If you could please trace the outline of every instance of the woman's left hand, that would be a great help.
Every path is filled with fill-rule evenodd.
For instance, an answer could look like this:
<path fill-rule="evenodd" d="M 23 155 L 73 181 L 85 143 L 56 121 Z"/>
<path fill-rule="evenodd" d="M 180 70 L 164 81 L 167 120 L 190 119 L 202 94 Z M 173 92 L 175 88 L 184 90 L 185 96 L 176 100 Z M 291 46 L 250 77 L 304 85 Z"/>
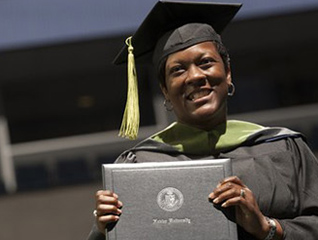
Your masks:
<path fill-rule="evenodd" d="M 269 231 L 269 227 L 267 221 L 265 217 L 261 212 L 254 196 L 252 192 L 239 178 L 235 176 L 231 176 L 221 181 L 211 194 L 210 193 L 209 197 L 213 202 L 214 204 L 218 204 L 222 203 L 220 207 L 226 208 L 231 206 L 235 206 L 236 222 L 239 225 L 247 232 L 259 239 L 265 239 Z"/>

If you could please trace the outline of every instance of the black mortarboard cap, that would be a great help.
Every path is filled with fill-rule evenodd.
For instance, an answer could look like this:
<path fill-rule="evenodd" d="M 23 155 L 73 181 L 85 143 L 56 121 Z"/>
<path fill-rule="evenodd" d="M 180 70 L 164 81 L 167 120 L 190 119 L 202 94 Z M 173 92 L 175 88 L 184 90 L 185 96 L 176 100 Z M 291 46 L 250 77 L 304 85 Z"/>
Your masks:
<path fill-rule="evenodd" d="M 204 23 L 212 26 L 216 33 L 220 34 L 225 27 L 233 18 L 240 8 L 242 4 L 232 3 L 195 2 L 184 1 L 180 2 L 172 1 L 158 1 L 132 37 L 132 45 L 134 49 L 134 55 L 136 60 L 144 60 L 148 62 L 153 59 L 154 63 L 158 62 L 161 57 L 160 53 L 157 52 L 154 59 L 153 52 L 157 44 L 158 40 L 162 38 L 166 33 L 171 31 L 188 23 Z M 116 57 L 114 61 L 115 64 L 119 64 L 127 62 L 127 48 L 125 45 Z M 171 54 L 173 50 L 170 49 Z"/>

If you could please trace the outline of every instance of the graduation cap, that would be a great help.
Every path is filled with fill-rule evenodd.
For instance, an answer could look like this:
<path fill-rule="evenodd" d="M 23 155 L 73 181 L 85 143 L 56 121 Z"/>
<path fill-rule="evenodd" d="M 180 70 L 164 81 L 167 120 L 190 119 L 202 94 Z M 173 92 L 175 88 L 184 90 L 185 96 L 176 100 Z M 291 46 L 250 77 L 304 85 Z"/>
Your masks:
<path fill-rule="evenodd" d="M 181 50 L 201 42 L 210 41 L 222 42 L 219 35 L 226 26 L 232 19 L 241 7 L 241 4 L 202 2 L 193 2 L 185 1 L 181 2 L 171 1 L 158 1 L 132 37 L 129 37 L 126 41 L 126 46 L 124 46 L 114 60 L 114 64 L 128 63 L 128 89 L 126 106 L 119 135 L 130 139 L 134 139 L 138 136 L 139 120 L 138 92 L 135 62 L 146 62 L 153 61 L 157 71 L 163 60 L 170 54 Z"/>

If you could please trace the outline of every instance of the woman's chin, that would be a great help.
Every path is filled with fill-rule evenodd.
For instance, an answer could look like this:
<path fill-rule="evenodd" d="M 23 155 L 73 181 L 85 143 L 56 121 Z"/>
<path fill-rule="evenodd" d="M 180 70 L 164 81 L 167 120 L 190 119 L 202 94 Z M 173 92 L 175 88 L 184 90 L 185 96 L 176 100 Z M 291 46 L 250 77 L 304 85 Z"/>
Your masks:
<path fill-rule="evenodd" d="M 192 112 L 192 116 L 198 119 L 198 118 L 204 120 L 206 117 L 207 119 L 212 117 L 213 116 L 214 116 L 217 111 L 215 108 L 206 106 L 201 106 L 200 108 L 194 109 L 196 110 Z"/>
<path fill-rule="evenodd" d="M 200 127 L 208 127 L 205 125 L 210 125 L 210 124 L 214 125 L 216 123 L 220 123 L 226 120 L 226 111 L 222 111 L 221 109 L 217 110 L 216 108 L 206 107 L 202 107 L 197 109 L 191 113 L 190 122 L 194 123 L 197 125 L 203 125 Z"/>

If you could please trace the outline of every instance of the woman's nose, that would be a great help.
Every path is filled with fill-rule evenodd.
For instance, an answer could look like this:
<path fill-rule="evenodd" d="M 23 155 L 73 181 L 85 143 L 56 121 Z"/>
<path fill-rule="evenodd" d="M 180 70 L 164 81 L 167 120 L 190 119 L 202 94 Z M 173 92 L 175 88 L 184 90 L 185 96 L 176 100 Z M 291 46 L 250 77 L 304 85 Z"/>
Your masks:
<path fill-rule="evenodd" d="M 204 85 L 206 82 L 207 78 L 205 74 L 203 73 L 202 69 L 197 66 L 191 66 L 188 70 L 188 75 L 186 80 L 186 84 L 193 85 Z"/>

